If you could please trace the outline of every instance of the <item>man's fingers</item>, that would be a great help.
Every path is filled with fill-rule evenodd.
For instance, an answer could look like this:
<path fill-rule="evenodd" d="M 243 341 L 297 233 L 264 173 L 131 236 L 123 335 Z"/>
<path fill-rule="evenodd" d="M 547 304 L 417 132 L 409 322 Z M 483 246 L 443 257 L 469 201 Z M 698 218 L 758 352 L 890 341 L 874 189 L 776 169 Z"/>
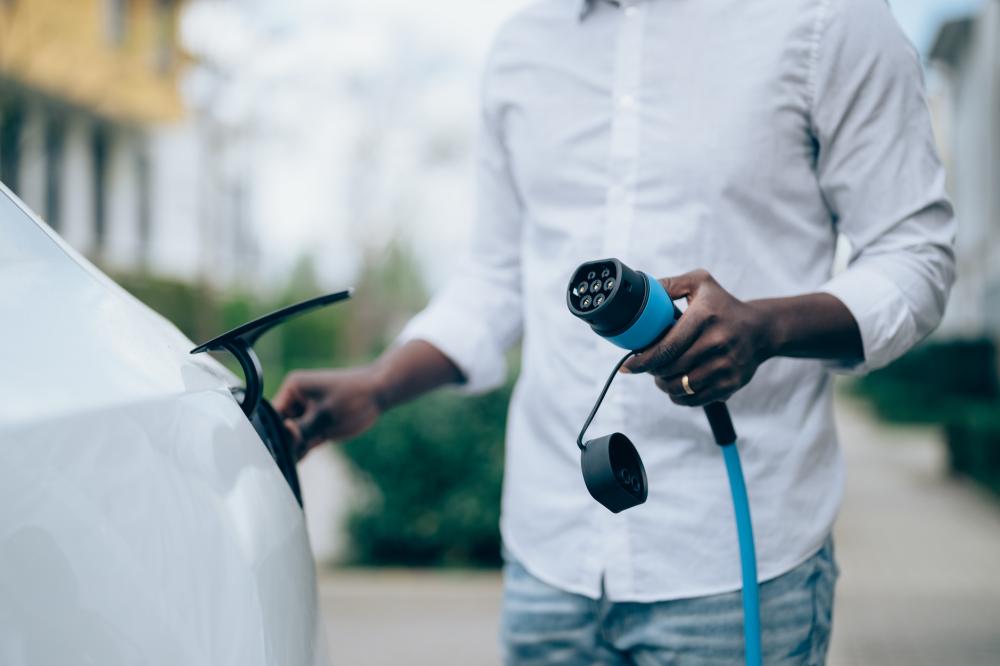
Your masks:
<path fill-rule="evenodd" d="M 667 377 L 655 377 L 656 385 L 669 396 L 673 403 L 683 406 L 702 406 L 711 402 L 728 398 L 731 391 L 725 380 L 725 373 L 722 367 L 706 367 L 702 366 L 694 369 L 688 373 Z M 694 393 L 689 393 L 684 387 L 683 377 L 688 377 L 687 387 Z"/>
<path fill-rule="evenodd" d="M 296 418 L 301 416 L 306 410 L 309 403 L 322 396 L 323 384 L 314 374 L 308 371 L 295 371 L 286 376 L 272 403 L 275 408 L 282 416 Z"/>
<path fill-rule="evenodd" d="M 622 372 L 639 373 L 661 368 L 677 360 L 689 349 L 705 327 L 706 319 L 693 304 L 670 330 L 657 342 L 624 364 Z M 671 298 L 692 297 L 706 281 L 711 280 L 711 277 L 705 270 L 696 270 L 676 277 L 666 278 L 661 281 Z"/>
<path fill-rule="evenodd" d="M 659 377 L 666 378 L 679 377 L 709 363 L 716 355 L 716 349 L 710 341 L 706 340 L 706 335 L 700 332 L 689 348 L 676 359 L 651 369 L 651 373 Z"/>
<path fill-rule="evenodd" d="M 329 422 L 329 416 L 327 410 L 312 405 L 301 417 L 293 420 L 295 428 L 298 430 L 300 441 L 304 442 L 307 447 L 311 447 L 317 439 L 322 439 L 323 435 L 323 430 Z"/>
<path fill-rule="evenodd" d="M 623 365 L 623 371 L 630 373 L 642 373 L 671 363 L 677 360 L 689 349 L 700 333 L 704 325 L 704 319 L 695 312 L 689 311 L 656 343 L 631 359 Z"/>
<path fill-rule="evenodd" d="M 297 377 L 293 374 L 288 376 L 283 382 L 273 400 L 272 404 L 277 412 L 283 416 L 288 417 L 296 417 L 301 416 L 304 402 L 299 390 Z"/>

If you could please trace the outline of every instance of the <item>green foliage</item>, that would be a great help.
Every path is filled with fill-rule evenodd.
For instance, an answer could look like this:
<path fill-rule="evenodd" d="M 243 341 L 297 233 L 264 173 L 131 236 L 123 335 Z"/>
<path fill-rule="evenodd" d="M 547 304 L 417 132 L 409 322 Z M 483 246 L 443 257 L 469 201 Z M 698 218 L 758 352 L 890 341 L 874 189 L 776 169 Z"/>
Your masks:
<path fill-rule="evenodd" d="M 977 480 L 1000 495 L 1000 383 L 998 379 L 996 347 L 990 340 L 974 340 L 931 343 L 920 346 L 888 367 L 860 379 L 855 385 L 855 391 L 872 402 L 878 414 L 887 420 L 897 422 L 939 424 L 944 426 L 952 470 Z"/>
<path fill-rule="evenodd" d="M 371 357 L 383 351 L 392 341 L 395 334 L 405 323 L 427 300 L 427 291 L 421 278 L 419 268 L 412 254 L 403 246 L 394 242 L 379 254 L 369 254 L 365 259 L 351 306 L 348 311 L 353 325 L 344 346 L 357 358 Z"/>
<path fill-rule="evenodd" d="M 353 511 L 348 525 L 355 561 L 383 565 L 452 565 L 497 566 L 500 562 L 500 539 L 498 530 L 505 416 L 511 390 L 509 386 L 484 396 L 467 397 L 441 392 L 387 413 L 372 430 L 344 446 L 345 453 L 369 483 L 372 496 Z"/>
<path fill-rule="evenodd" d="M 990 340 L 971 340 L 927 343 L 916 348 L 886 368 L 871 373 L 855 382 L 855 391 L 872 402 L 880 416 L 889 421 L 919 423 L 943 423 L 970 401 L 996 401 L 1000 395 L 1000 383 L 997 376 L 996 348 Z"/>
<path fill-rule="evenodd" d="M 957 473 L 966 475 L 981 483 L 1000 496 L 1000 401 L 990 403 L 973 403 L 964 409 L 960 418 L 956 418 L 946 425 L 946 437 L 952 470 Z"/>

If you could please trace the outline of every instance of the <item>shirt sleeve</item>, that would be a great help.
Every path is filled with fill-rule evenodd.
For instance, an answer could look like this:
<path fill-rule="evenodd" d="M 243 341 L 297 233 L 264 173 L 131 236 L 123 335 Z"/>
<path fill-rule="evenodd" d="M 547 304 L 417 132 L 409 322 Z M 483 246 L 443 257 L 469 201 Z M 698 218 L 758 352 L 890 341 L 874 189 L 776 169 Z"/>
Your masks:
<path fill-rule="evenodd" d="M 431 343 L 457 365 L 466 380 L 458 390 L 467 393 L 481 393 L 500 385 L 506 378 L 506 353 L 521 337 L 523 322 L 521 299 L 521 251 L 522 205 L 512 177 L 509 158 L 503 139 L 501 108 L 491 100 L 493 60 L 492 56 L 483 79 L 477 162 L 477 211 L 471 242 L 457 272 L 424 310 L 411 320 L 397 339 L 397 345 L 416 338 Z"/>
<path fill-rule="evenodd" d="M 936 151 L 919 58 L 883 0 L 834 0 L 817 36 L 812 83 L 812 132 L 818 148 L 816 167 L 818 182 L 837 229 L 848 239 L 852 248 L 848 266 L 821 288 L 844 302 L 859 324 L 864 350 L 864 362 L 842 370 L 861 372 L 886 365 L 924 338 L 940 323 L 954 278 L 954 215 L 945 191 L 945 174 Z"/>

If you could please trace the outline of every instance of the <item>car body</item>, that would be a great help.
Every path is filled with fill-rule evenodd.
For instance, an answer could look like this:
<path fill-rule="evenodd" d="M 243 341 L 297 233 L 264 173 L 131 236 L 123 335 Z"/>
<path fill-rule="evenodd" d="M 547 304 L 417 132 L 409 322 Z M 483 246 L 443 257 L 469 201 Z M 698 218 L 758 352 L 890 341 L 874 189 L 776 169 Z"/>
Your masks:
<path fill-rule="evenodd" d="M 315 570 L 302 508 L 263 440 L 241 409 L 233 391 L 243 383 L 208 354 L 191 355 L 193 343 L 167 321 L 131 296 L 66 244 L 0 184 L 0 663 L 6 666 L 97 665 L 302 666 L 325 663 L 326 651 L 319 628 Z"/>

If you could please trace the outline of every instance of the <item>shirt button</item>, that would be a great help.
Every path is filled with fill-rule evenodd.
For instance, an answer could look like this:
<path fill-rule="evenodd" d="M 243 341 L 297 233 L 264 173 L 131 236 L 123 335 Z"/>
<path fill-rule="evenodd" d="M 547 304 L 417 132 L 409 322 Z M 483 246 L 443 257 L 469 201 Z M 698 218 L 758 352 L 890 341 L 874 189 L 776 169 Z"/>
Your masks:
<path fill-rule="evenodd" d="M 638 11 L 637 7 L 633 5 L 629 5 L 624 9 L 624 14 L 626 18 L 633 18 L 637 15 Z"/>
<path fill-rule="evenodd" d="M 626 94 L 619 97 L 618 103 L 621 108 L 627 110 L 634 108 L 635 104 L 635 100 L 634 96 Z"/>

